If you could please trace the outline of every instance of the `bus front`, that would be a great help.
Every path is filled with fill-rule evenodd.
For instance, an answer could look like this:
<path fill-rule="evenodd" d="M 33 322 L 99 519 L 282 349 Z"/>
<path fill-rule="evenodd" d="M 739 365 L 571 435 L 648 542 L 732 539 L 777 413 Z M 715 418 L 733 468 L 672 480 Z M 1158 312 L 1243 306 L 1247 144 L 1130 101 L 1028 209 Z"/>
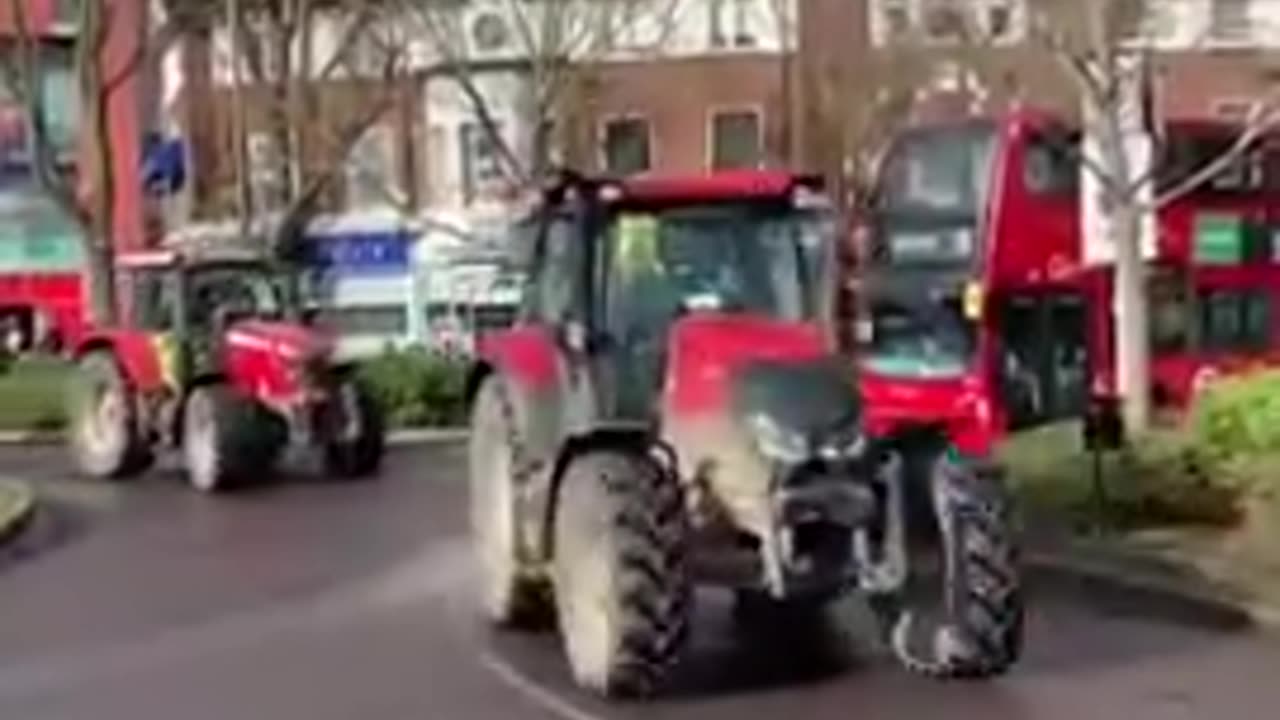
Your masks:
<path fill-rule="evenodd" d="M 982 316 L 982 297 L 987 201 L 998 153 L 996 122 L 973 122 L 915 129 L 903 133 L 891 147 L 862 224 L 864 235 L 859 251 L 856 337 L 862 390 L 872 431 L 882 434 L 908 426 L 940 427 L 964 452 L 986 455 L 1003 425 L 988 381 L 992 375 L 985 360 L 991 333 Z"/>

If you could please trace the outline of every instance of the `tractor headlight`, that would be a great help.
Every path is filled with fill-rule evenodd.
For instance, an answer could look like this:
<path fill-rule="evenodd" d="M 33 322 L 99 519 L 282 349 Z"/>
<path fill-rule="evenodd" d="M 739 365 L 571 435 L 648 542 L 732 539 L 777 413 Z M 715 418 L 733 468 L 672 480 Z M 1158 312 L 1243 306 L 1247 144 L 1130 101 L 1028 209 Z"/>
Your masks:
<path fill-rule="evenodd" d="M 841 430 L 828 435 L 818 444 L 817 453 L 824 461 L 833 462 L 852 460 L 862 456 L 867 448 L 867 437 L 859 425 L 853 424 Z"/>
<path fill-rule="evenodd" d="M 809 440 L 803 433 L 784 427 L 766 413 L 756 413 L 749 417 L 748 422 L 752 430 L 756 444 L 760 452 L 767 458 L 787 463 L 799 463 L 812 458 L 812 449 Z"/>

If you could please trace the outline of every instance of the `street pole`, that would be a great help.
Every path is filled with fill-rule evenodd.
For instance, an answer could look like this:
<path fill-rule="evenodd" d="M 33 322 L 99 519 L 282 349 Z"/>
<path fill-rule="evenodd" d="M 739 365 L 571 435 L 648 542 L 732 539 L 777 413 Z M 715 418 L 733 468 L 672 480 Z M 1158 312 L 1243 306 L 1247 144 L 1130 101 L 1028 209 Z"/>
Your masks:
<path fill-rule="evenodd" d="M 229 57 L 231 64 L 232 141 L 233 145 L 238 219 L 241 239 L 247 236 L 251 229 L 251 221 L 253 212 L 251 191 L 249 179 L 249 161 L 246 142 L 247 124 L 242 86 L 241 59 L 241 47 L 242 11 L 240 0 L 226 0 Z"/>

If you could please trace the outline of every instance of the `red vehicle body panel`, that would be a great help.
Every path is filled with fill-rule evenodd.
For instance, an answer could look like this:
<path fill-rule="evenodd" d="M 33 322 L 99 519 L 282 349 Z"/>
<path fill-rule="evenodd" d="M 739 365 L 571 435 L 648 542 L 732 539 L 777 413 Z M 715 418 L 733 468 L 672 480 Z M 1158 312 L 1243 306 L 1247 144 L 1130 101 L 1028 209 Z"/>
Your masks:
<path fill-rule="evenodd" d="M 961 451 L 975 455 L 982 455 L 989 452 L 993 436 L 1002 423 L 989 399 L 988 391 L 976 377 L 940 380 L 928 380 L 905 383 L 896 378 L 888 378 L 864 371 L 860 374 L 859 385 L 863 399 L 866 428 L 874 435 L 886 435 L 903 425 L 931 424 L 943 429 Z"/>
<path fill-rule="evenodd" d="M 670 333 L 665 402 L 669 413 L 679 416 L 723 412 L 728 405 L 729 382 L 734 370 L 746 362 L 758 360 L 799 361 L 823 358 L 829 352 L 821 332 L 813 324 L 787 323 L 745 316 L 707 314 L 686 317 L 676 322 Z"/>
<path fill-rule="evenodd" d="M 481 337 L 478 343 L 478 357 L 492 367 L 500 369 L 509 378 L 529 391 L 541 391 L 549 389 L 555 385 L 558 374 L 557 349 L 554 341 L 546 327 L 524 326 L 487 334 Z"/>
<path fill-rule="evenodd" d="M 25 272 L 20 273 L 0 273 L 0 305 L 8 306 L 27 307 L 43 314 L 50 322 L 52 330 L 58 333 L 65 345 L 75 347 L 86 334 L 84 287 L 79 272 L 59 273 Z"/>
<path fill-rule="evenodd" d="M 110 331 L 94 332 L 86 337 L 78 348 L 76 354 L 81 355 L 100 348 L 111 348 L 128 380 L 136 390 L 144 393 L 161 390 L 165 387 L 166 381 L 160 357 L 153 335 L 144 331 L 114 330 Z"/>
<path fill-rule="evenodd" d="M 306 362 L 327 358 L 335 345 L 331 337 L 311 329 L 289 324 L 254 320 L 237 323 L 226 333 L 223 351 L 223 368 L 233 386 L 247 395 L 278 403 L 291 403 L 299 400 L 299 395 L 305 388 L 302 373 Z"/>

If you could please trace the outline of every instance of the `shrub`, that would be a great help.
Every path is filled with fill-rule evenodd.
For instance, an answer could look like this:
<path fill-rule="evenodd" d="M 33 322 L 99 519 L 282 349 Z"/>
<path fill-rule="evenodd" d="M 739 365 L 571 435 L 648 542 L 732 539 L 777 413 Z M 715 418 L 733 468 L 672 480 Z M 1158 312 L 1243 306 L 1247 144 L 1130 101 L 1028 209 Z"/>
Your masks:
<path fill-rule="evenodd" d="M 1195 450 L 1216 473 L 1252 495 L 1274 497 L 1280 489 L 1280 478 L 1275 471 L 1280 465 L 1280 370 L 1270 370 L 1252 374 L 1222 379 L 1212 384 L 1200 395 L 1191 411 L 1189 426 Z"/>
<path fill-rule="evenodd" d="M 1191 412 L 1191 429 L 1197 448 L 1218 460 L 1228 460 L 1236 457 L 1280 452 L 1280 370 L 1272 370 L 1248 375 L 1222 379 L 1210 385 L 1198 398 Z"/>
<path fill-rule="evenodd" d="M 389 423 L 395 427 L 416 427 L 453 425 L 463 422 L 465 413 L 464 386 L 467 366 L 465 360 L 436 354 L 422 348 L 415 347 L 403 350 L 389 350 L 360 364 L 359 375 L 386 414 Z"/>
<path fill-rule="evenodd" d="M 1111 527 L 1125 529 L 1165 525 L 1230 525 L 1238 521 L 1241 511 L 1238 487 L 1211 471 L 1183 432 L 1161 429 L 1133 438 L 1126 449 L 1104 454 L 1102 465 L 1106 501 L 1104 521 Z M 1020 434 L 1008 439 L 999 455 L 1008 469 L 1009 481 L 1025 510 L 1033 516 L 1053 515 L 1076 527 L 1084 527 L 1099 520 L 1093 481 L 1093 457 L 1083 449 L 1078 422 L 1068 422 Z"/>

